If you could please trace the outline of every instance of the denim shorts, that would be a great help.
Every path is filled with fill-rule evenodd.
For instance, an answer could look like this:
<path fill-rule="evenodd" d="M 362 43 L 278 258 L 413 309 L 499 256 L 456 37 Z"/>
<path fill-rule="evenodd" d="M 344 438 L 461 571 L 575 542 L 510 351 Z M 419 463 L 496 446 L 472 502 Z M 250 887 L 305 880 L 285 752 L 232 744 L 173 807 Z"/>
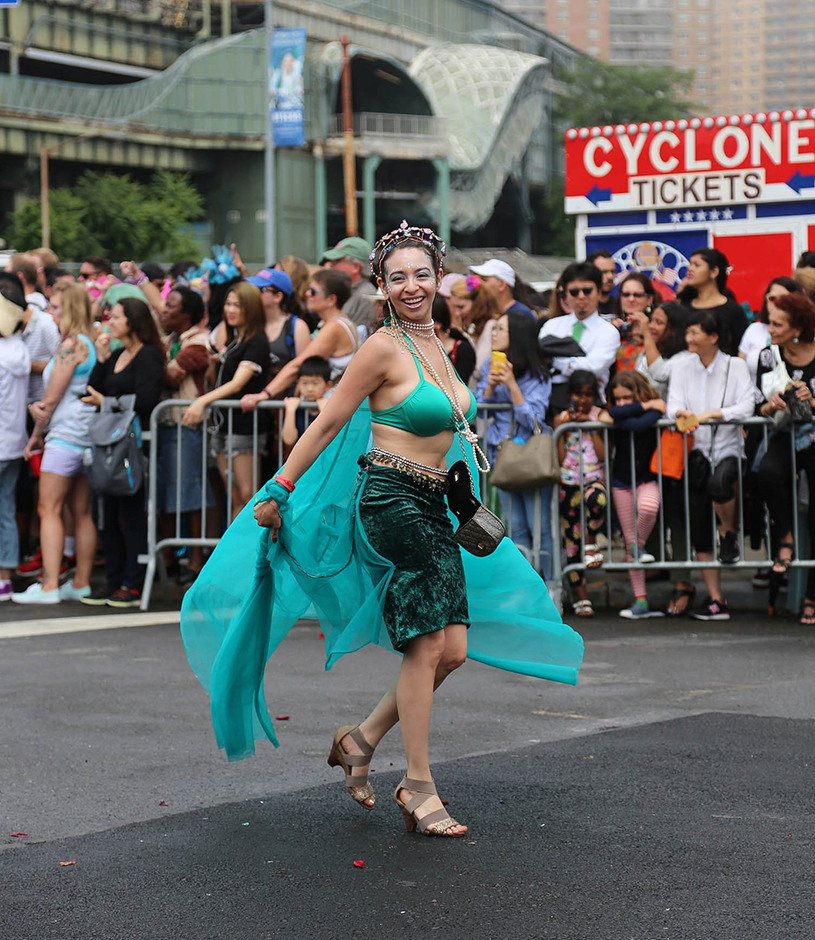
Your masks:
<path fill-rule="evenodd" d="M 227 454 L 230 449 L 233 456 L 240 454 L 252 453 L 254 448 L 254 439 L 252 434 L 237 434 L 233 433 L 230 435 L 224 430 L 219 429 L 212 434 L 211 449 L 213 456 L 220 454 Z M 267 431 L 257 433 L 257 453 L 261 455 L 265 454 L 267 438 Z"/>
<path fill-rule="evenodd" d="M 178 440 L 177 427 L 158 427 L 158 445 L 156 483 L 156 505 L 158 511 L 174 513 L 200 510 L 202 506 L 202 463 L 204 477 L 206 477 L 207 454 L 203 446 L 204 432 L 200 427 L 181 426 L 180 469 L 178 465 Z M 206 482 L 206 506 L 214 506 L 214 497 L 210 484 Z M 176 504 L 180 489 L 180 505 Z"/>

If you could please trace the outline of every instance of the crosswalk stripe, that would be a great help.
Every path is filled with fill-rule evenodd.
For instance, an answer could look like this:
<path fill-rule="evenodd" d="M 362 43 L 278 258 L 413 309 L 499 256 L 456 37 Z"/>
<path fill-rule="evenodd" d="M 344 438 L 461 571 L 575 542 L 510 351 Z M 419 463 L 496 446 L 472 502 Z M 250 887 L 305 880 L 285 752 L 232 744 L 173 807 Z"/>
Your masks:
<path fill-rule="evenodd" d="M 64 617 L 18 621 L 0 623 L 0 641 L 7 639 L 31 637 L 156 625 L 176 624 L 180 622 L 180 612 L 176 611 L 160 612 L 117 613 L 106 615 Z"/>

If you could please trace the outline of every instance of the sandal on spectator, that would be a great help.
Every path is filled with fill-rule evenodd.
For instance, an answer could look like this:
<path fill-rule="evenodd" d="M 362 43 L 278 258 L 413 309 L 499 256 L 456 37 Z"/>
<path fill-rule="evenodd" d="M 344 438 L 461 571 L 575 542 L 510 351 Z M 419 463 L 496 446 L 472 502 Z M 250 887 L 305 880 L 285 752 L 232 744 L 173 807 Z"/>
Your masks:
<path fill-rule="evenodd" d="M 668 607 L 665 612 L 668 617 L 678 617 L 687 615 L 696 595 L 696 587 L 689 589 L 673 589 Z M 683 607 L 679 610 L 676 605 L 684 598 L 686 599 Z"/>
<path fill-rule="evenodd" d="M 794 556 L 794 543 L 790 541 L 780 543 L 777 554 L 772 566 L 771 572 L 775 575 L 783 575 L 787 573 Z M 789 558 L 781 558 L 781 550 L 789 550 Z"/>
<path fill-rule="evenodd" d="M 604 556 L 602 552 L 598 551 L 596 545 L 587 545 L 584 556 L 584 562 L 587 568 L 595 568 L 600 566 L 604 560 Z"/>
<path fill-rule="evenodd" d="M 592 617 L 594 614 L 592 603 L 590 599 L 577 600 L 573 605 L 573 611 L 576 616 L 585 617 Z"/>
<path fill-rule="evenodd" d="M 815 626 L 815 602 L 805 598 L 802 608 L 802 612 L 799 621 L 800 625 Z"/>

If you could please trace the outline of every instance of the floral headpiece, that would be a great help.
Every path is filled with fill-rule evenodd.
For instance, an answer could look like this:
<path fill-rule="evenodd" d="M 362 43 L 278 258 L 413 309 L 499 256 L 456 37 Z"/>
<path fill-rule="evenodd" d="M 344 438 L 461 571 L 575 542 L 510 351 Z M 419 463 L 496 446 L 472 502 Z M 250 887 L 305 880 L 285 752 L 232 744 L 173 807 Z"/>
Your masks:
<path fill-rule="evenodd" d="M 185 273 L 185 279 L 189 282 L 196 278 L 203 278 L 210 284 L 223 284 L 241 278 L 241 271 L 233 264 L 230 249 L 223 245 L 212 245 L 213 258 L 204 258 L 199 268 L 191 269 Z"/>
<path fill-rule="evenodd" d="M 436 259 L 440 268 L 447 251 L 446 243 L 429 228 L 408 225 L 407 221 L 403 220 L 399 227 L 384 235 L 377 242 L 369 257 L 374 274 L 378 277 L 382 276 L 383 263 L 388 254 L 406 240 L 419 241 L 428 248 Z"/>
<path fill-rule="evenodd" d="M 470 274 L 465 275 L 465 287 L 468 293 L 471 293 L 479 289 L 482 283 L 481 279 L 478 275 Z"/>

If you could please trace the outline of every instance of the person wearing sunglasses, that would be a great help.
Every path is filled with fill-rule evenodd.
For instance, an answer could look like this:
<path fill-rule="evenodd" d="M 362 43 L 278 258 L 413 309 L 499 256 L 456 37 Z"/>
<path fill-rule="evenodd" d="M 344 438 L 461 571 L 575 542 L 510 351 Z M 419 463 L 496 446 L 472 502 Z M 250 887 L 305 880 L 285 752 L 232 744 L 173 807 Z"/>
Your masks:
<path fill-rule="evenodd" d="M 616 328 L 601 318 L 598 312 L 603 273 L 594 265 L 588 262 L 575 262 L 562 271 L 561 282 L 571 313 L 545 321 L 539 333 L 539 342 L 546 338 L 573 339 L 581 349 L 579 354 L 555 357 L 552 362 L 552 392 L 551 407 L 556 413 L 567 407 L 566 384 L 570 375 L 576 370 L 587 370 L 596 375 L 601 397 L 620 344 L 620 335 Z"/>
<path fill-rule="evenodd" d="M 616 372 L 635 369 L 638 357 L 643 351 L 644 330 L 653 309 L 659 301 L 654 287 L 648 276 L 635 271 L 627 274 L 621 283 L 619 292 L 615 301 L 613 325 L 618 329 L 621 337 L 621 343 L 616 355 Z"/>

